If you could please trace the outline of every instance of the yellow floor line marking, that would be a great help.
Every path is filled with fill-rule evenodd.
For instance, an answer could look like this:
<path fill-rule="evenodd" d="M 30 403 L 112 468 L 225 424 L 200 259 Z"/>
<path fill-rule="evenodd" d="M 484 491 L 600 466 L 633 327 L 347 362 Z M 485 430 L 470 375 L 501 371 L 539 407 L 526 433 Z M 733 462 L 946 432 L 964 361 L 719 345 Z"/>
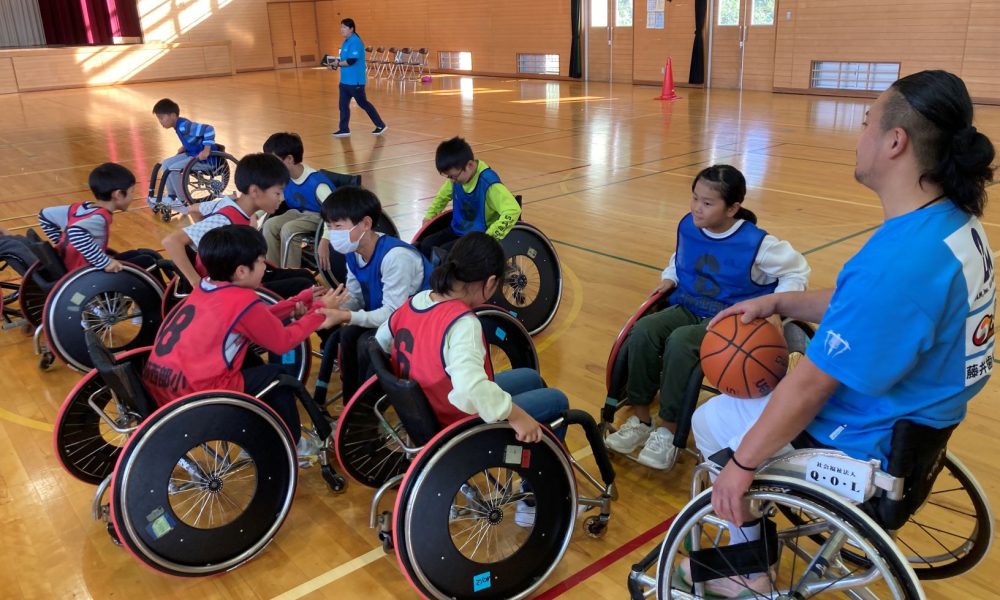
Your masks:
<path fill-rule="evenodd" d="M 539 355 L 545 350 L 553 345 L 556 340 L 568 331 L 578 316 L 582 309 L 583 301 L 583 291 L 581 282 L 573 270 L 563 263 L 561 267 L 573 295 L 572 305 L 566 318 L 552 333 L 536 345 L 536 351 Z"/>
<path fill-rule="evenodd" d="M 45 432 L 51 433 L 54 429 L 53 425 L 45 422 L 36 420 L 21 416 L 0 407 L 0 419 L 13 423 L 38 430 Z"/>
<path fill-rule="evenodd" d="M 359 556 L 328 571 L 273 598 L 272 600 L 295 600 L 313 592 L 342 578 L 386 556 L 381 547 L 377 547 L 363 555 Z"/>

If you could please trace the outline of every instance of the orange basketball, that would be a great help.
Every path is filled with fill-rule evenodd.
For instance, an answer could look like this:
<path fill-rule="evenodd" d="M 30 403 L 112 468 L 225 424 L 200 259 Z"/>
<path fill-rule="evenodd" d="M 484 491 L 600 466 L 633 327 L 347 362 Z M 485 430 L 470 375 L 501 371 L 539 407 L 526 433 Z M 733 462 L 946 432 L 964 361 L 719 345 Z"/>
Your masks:
<path fill-rule="evenodd" d="M 725 394 L 742 399 L 760 398 L 772 392 L 780 379 L 785 375 L 788 367 L 788 349 L 784 338 L 775 326 L 762 319 L 757 319 L 748 324 L 743 324 L 739 315 L 732 315 L 723 319 L 707 330 L 700 349 L 701 365 L 705 376 L 711 384 Z"/>

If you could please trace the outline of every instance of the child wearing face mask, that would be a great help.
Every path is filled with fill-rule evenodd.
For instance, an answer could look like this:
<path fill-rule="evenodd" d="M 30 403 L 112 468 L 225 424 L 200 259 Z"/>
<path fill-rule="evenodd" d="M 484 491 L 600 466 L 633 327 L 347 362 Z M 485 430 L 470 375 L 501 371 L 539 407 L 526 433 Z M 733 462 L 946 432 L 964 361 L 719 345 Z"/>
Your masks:
<path fill-rule="evenodd" d="M 799 291 L 806 289 L 810 269 L 804 257 L 789 244 L 757 227 L 755 214 L 742 206 L 746 193 L 746 182 L 742 173 L 731 165 L 719 164 L 704 169 L 693 178 L 690 211 L 679 223 L 676 248 L 653 293 L 670 292 L 670 307 L 637 321 L 628 339 L 628 367 L 626 397 L 634 412 L 619 430 L 605 439 L 608 449 L 627 455 L 642 447 L 636 460 L 649 467 L 660 470 L 671 469 L 678 453 L 672 441 L 688 380 L 700 358 L 700 347 L 709 321 L 716 313 L 738 301 L 774 292 Z M 655 427 L 649 407 L 658 391 L 660 426 Z M 774 316 L 773 321 L 780 328 L 780 318 Z"/>
<path fill-rule="evenodd" d="M 348 296 L 336 312 L 336 322 L 345 324 L 327 339 L 324 348 L 324 358 L 318 378 L 314 397 L 319 404 L 325 403 L 334 358 L 338 350 L 344 402 L 354 394 L 363 382 L 367 370 L 367 354 L 358 351 L 361 339 L 371 336 L 408 297 L 429 287 L 431 265 L 414 247 L 394 237 L 375 232 L 373 226 L 381 215 L 380 200 L 371 191 L 355 186 L 344 186 L 336 189 L 322 204 L 321 215 L 326 225 L 327 237 L 334 251 L 345 255 L 347 267 L 346 289 L 339 292 Z"/>

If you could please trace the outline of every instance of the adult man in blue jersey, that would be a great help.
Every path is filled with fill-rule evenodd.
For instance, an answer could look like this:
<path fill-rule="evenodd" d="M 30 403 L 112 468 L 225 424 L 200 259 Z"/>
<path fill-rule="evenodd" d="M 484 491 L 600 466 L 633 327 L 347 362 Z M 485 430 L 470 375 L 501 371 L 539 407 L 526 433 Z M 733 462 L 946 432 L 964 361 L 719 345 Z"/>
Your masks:
<path fill-rule="evenodd" d="M 345 41 L 340 49 L 339 58 L 330 63 L 331 68 L 341 70 L 339 89 L 339 109 L 340 117 L 338 130 L 332 135 L 336 137 L 349 137 L 350 102 L 353 97 L 359 106 L 366 112 L 375 126 L 373 135 L 381 135 L 387 128 L 376 109 L 367 99 L 365 90 L 366 80 L 365 53 L 364 44 L 355 31 L 355 21 L 349 17 L 341 21 L 340 29 Z"/>
<path fill-rule="evenodd" d="M 800 446 L 832 446 L 859 460 L 878 459 L 886 469 L 894 424 L 902 420 L 939 429 L 952 426 L 964 419 L 967 402 L 985 385 L 992 368 L 995 291 L 993 256 L 980 220 L 986 200 L 985 186 L 992 178 L 993 144 L 972 126 L 973 106 L 963 80 L 945 71 L 925 71 L 899 79 L 870 106 L 857 147 L 855 179 L 879 195 L 885 220 L 861 250 L 844 265 L 833 290 L 772 294 L 737 304 L 719 313 L 715 320 L 742 313 L 743 322 L 774 314 L 821 323 L 807 354 L 768 398 L 747 401 L 717 395 L 694 413 L 693 428 L 699 450 L 707 457 L 727 448 L 733 449 L 728 462 L 714 482 L 711 502 L 717 515 L 732 523 L 729 534 L 734 542 L 759 540 L 761 524 L 750 524 L 743 498 L 759 465 L 772 456 Z M 706 590 L 726 598 L 772 590 L 769 573 L 750 573 L 706 581 Z"/>

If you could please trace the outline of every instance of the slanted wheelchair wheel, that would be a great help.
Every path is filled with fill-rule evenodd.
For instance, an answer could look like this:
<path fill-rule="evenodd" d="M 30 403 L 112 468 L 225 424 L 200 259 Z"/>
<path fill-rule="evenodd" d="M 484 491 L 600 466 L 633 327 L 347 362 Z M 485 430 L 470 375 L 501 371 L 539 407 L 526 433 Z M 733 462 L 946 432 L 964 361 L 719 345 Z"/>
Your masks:
<path fill-rule="evenodd" d="M 0 289 L 2 289 L 2 304 L 5 309 L 10 305 L 18 301 L 22 282 L 22 277 L 21 273 L 26 273 L 30 266 L 17 256 L 12 255 L 0 255 Z"/>
<path fill-rule="evenodd" d="M 376 416 L 374 406 L 385 395 L 377 379 L 374 375 L 360 388 L 345 406 L 338 419 L 334 442 L 337 459 L 346 474 L 353 480 L 367 487 L 378 488 L 390 479 L 404 473 L 410 465 L 410 459 L 388 433 L 385 426 Z M 405 441 L 407 437 L 402 425 L 391 406 L 387 401 L 384 405 L 384 415 L 393 431 Z"/>
<path fill-rule="evenodd" d="M 98 415 L 98 409 L 121 430 L 137 426 L 141 420 L 139 413 L 123 399 L 115 398 L 96 370 L 91 370 L 82 378 L 68 395 L 56 418 L 53 439 L 55 454 L 65 470 L 78 480 L 95 485 L 99 484 L 112 472 L 122 448 L 125 444 L 129 434 L 116 431 Z M 141 372 L 149 356 L 150 348 L 140 348 L 116 355 L 116 362 L 131 362 L 137 373 Z"/>
<path fill-rule="evenodd" d="M 560 265 L 554 248 L 546 237 L 536 227 L 518 222 L 501 242 L 506 260 L 506 271 L 503 283 L 489 303 L 502 307 L 520 320 L 531 335 L 537 334 L 549 324 L 557 311 L 562 296 L 562 279 Z"/>
<path fill-rule="evenodd" d="M 111 273 L 92 267 L 75 270 L 64 277 L 51 292 L 45 306 L 43 324 L 49 348 L 62 360 L 78 371 L 85 372 L 93 367 L 86 345 L 85 333 L 92 330 L 104 345 L 114 353 L 152 345 L 162 320 L 161 309 L 164 291 L 161 284 L 146 271 L 126 262 L 119 273 Z"/>
<path fill-rule="evenodd" d="M 428 443 L 414 461 L 401 483 L 394 511 L 394 544 L 399 564 L 412 585 L 426 598 L 525 598 L 542 584 L 564 555 L 574 529 L 577 503 L 576 486 L 569 460 L 557 438 L 547 429 L 541 443 L 527 445 L 516 441 L 513 429 L 505 422 L 485 424 L 473 417 L 448 427 Z M 526 515 L 516 515 L 518 502 L 534 502 L 532 522 L 525 521 Z"/>
<path fill-rule="evenodd" d="M 189 205 L 219 198 L 227 195 L 235 197 L 236 191 L 234 175 L 238 159 L 227 153 L 213 150 L 205 161 L 198 161 L 196 157 L 190 159 L 184 166 L 181 172 L 182 187 L 185 200 Z"/>
<path fill-rule="evenodd" d="M 311 248 L 303 248 L 302 261 L 303 267 L 320 272 L 327 285 L 333 288 L 342 283 L 346 284 L 347 278 L 347 271 L 346 260 L 344 256 L 330 248 L 330 269 L 320 269 L 315 253 L 317 248 L 322 244 L 329 245 L 329 241 L 323 237 L 324 225 L 320 224 L 315 231 Z M 399 232 L 391 218 L 383 213 L 375 224 L 374 230 L 385 235 L 399 238 Z"/>
<path fill-rule="evenodd" d="M 29 267 L 22 278 L 18 298 L 22 315 L 27 322 L 33 329 L 38 327 L 43 321 L 44 310 L 49 288 L 42 283 L 42 276 L 40 272 L 40 263 L 36 262 Z"/>
<path fill-rule="evenodd" d="M 777 536 L 774 545 L 769 548 L 773 561 L 772 569 L 747 567 L 765 573 L 758 596 L 780 598 L 829 598 L 854 597 L 916 600 L 924 597 L 915 574 L 889 536 L 873 520 L 852 504 L 815 485 L 786 477 L 769 476 L 755 478 L 746 497 L 775 523 Z M 712 591 L 698 588 L 707 584 L 699 582 L 693 587 L 682 567 L 685 559 L 702 568 L 711 580 L 711 575 L 728 576 L 723 570 L 734 559 L 723 554 L 722 548 L 730 543 L 727 528 L 720 526 L 711 506 L 711 489 L 707 489 L 690 501 L 675 518 L 662 544 L 658 561 L 656 590 L 657 598 L 704 598 Z M 865 555 L 867 562 L 864 566 L 836 559 L 846 545 Z"/>
<path fill-rule="evenodd" d="M 253 558 L 271 541 L 290 510 L 297 479 L 296 443 L 276 413 L 261 402 L 246 395 L 220 391 L 188 395 L 154 412 L 132 436 L 120 455 L 111 484 L 111 517 L 116 531 L 124 546 L 139 560 L 158 571 L 177 576 L 204 576 L 228 571 Z"/>
<path fill-rule="evenodd" d="M 384 394 L 376 378 L 372 376 L 346 405 L 338 419 L 337 431 L 334 440 L 337 457 L 344 471 L 356 482 L 377 489 L 393 477 L 404 474 L 411 461 L 386 430 L 386 426 L 375 416 L 374 405 Z M 539 368 L 538 358 L 531 338 L 521 323 L 501 309 L 482 305 L 474 310 L 482 324 L 489 348 L 492 364 L 496 372 L 514 368 Z M 383 406 L 384 415 L 395 433 L 403 440 L 407 439 L 405 430 L 387 401 Z"/>

